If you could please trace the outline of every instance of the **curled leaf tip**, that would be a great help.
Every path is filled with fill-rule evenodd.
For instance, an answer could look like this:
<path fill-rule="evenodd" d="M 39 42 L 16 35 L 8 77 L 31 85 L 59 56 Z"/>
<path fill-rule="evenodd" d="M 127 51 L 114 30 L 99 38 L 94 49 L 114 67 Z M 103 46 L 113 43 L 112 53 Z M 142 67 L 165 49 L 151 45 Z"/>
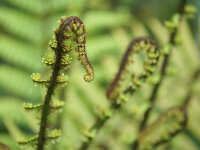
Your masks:
<path fill-rule="evenodd" d="M 130 43 L 130 44 L 126 52 L 125 53 L 123 58 L 118 72 L 115 78 L 107 91 L 107 95 L 108 99 L 115 100 L 119 98 L 119 96 L 127 91 L 131 90 L 132 92 L 139 88 L 145 80 L 153 73 L 155 69 L 160 55 L 159 50 L 157 43 L 153 38 L 149 37 L 140 37 L 135 39 Z M 131 60 L 135 57 L 133 56 L 140 56 L 145 57 L 142 64 L 143 68 L 142 70 L 143 71 L 138 74 L 133 73 L 132 70 L 129 69 L 131 64 L 138 63 Z M 128 80 L 131 85 L 127 86 L 127 84 L 125 85 L 125 89 L 122 89 L 121 82 L 124 82 L 124 80 Z M 144 54 L 145 56 L 142 55 Z"/>
<path fill-rule="evenodd" d="M 81 63 L 85 69 L 87 74 L 84 76 L 84 80 L 88 82 L 92 81 L 94 78 L 94 72 L 92 67 L 87 56 L 85 45 L 86 43 L 86 34 L 85 27 L 83 23 L 78 17 L 74 16 L 69 16 L 71 17 L 62 17 L 59 28 L 55 31 L 55 35 L 58 43 L 59 46 L 60 44 L 63 53 L 71 53 L 72 50 L 74 50 L 78 52 L 78 59 Z"/>

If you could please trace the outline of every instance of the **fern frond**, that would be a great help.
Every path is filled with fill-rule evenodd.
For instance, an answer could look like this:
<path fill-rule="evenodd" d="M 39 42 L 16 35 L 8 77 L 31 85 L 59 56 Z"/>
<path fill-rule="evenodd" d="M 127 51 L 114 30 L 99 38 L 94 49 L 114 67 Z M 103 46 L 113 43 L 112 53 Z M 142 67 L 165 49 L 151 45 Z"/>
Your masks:
<path fill-rule="evenodd" d="M 36 50 L 37 49 L 35 46 L 35 48 L 23 42 L 17 41 L 15 39 L 8 36 L 2 35 L 0 35 L 0 58 L 5 61 L 14 65 L 15 66 L 19 66 L 26 69 L 30 71 L 41 71 L 42 67 L 41 64 L 40 55 L 41 55 L 40 51 Z"/>
<path fill-rule="evenodd" d="M 187 118 L 186 109 L 185 111 L 184 107 L 175 107 L 168 110 L 155 121 L 155 122 L 143 129 L 139 135 L 139 150 L 155 149 L 158 146 L 170 140 L 176 135 L 182 131 L 185 127 L 187 122 Z"/>
<path fill-rule="evenodd" d="M 26 124 L 26 119 L 24 115 L 23 109 L 21 109 L 21 100 L 18 99 L 13 97 L 1 97 L 0 102 L 0 118 L 1 122 L 4 118 L 8 118 L 10 119 L 15 123 L 19 125 L 23 125 Z M 12 105 L 9 104 L 12 103 Z"/>
<path fill-rule="evenodd" d="M 118 72 L 115 78 L 107 91 L 107 98 L 111 100 L 112 100 L 111 104 L 107 111 L 103 111 L 100 116 L 97 117 L 95 123 L 90 127 L 86 133 L 87 133 L 85 136 L 85 140 L 81 145 L 79 149 L 82 150 L 86 150 L 90 145 L 98 131 L 102 128 L 105 123 L 112 115 L 112 114 L 120 108 L 124 102 L 128 100 L 129 96 L 133 94 L 148 78 L 154 71 L 156 67 L 158 61 L 159 55 L 159 48 L 156 42 L 152 38 L 148 37 L 140 37 L 142 38 L 137 38 L 132 41 L 124 55 L 123 59 Z M 137 55 L 135 56 L 141 56 L 142 61 L 141 63 L 143 68 L 141 72 L 138 73 L 133 71 L 130 67 L 134 62 L 135 61 L 133 56 Z M 134 71 L 138 69 L 134 68 L 135 69 Z M 126 79 L 126 82 L 122 82 L 125 81 Z"/>
<path fill-rule="evenodd" d="M 43 13 L 43 6 L 40 4 L 42 4 L 40 0 L 28 0 L 30 1 L 24 0 L 2 0 L 9 4 L 18 8 L 21 8 L 31 13 L 39 15 Z"/>
<path fill-rule="evenodd" d="M 158 46 L 157 44 L 152 38 L 148 37 L 140 37 L 142 38 L 137 38 L 131 42 L 124 56 L 119 70 L 109 89 L 107 91 L 107 97 L 112 100 L 116 100 L 125 93 L 129 91 L 130 91 L 134 92 L 151 74 L 155 71 L 159 56 L 160 55 Z M 132 72 L 130 68 L 129 69 L 130 64 L 134 64 L 133 56 L 135 55 L 139 55 L 143 50 L 146 56 L 141 56 L 144 62 L 142 62 L 143 70 L 139 73 Z M 132 80 L 130 81 L 132 82 L 128 81 L 129 86 L 125 82 L 123 86 L 123 82 L 127 80 Z"/>
<path fill-rule="evenodd" d="M 109 29 L 117 27 L 124 25 L 128 25 L 127 23 L 129 22 L 131 17 L 130 14 L 127 13 L 126 15 L 123 13 L 116 12 L 102 11 L 91 11 L 86 14 L 85 19 L 84 21 L 87 26 L 88 30 L 89 33 L 93 33 L 94 31 L 98 31 L 99 29 L 103 30 L 104 29 Z"/>
<path fill-rule="evenodd" d="M 67 5 L 68 7 L 72 5 L 74 6 L 84 4 L 86 3 L 86 0 L 75 0 L 71 1 L 67 0 L 59 0 L 53 1 L 55 0 L 49 0 L 48 2 L 50 6 L 52 9 L 52 11 L 65 10 Z"/>
<path fill-rule="evenodd" d="M 0 85 L 1 89 L 10 94 L 13 95 L 19 96 L 27 100 L 27 101 L 32 100 L 36 101 L 39 100 L 41 95 L 40 94 L 39 90 L 33 87 L 31 82 L 28 76 L 30 76 L 30 75 L 15 68 L 8 66 L 4 65 L 0 65 L 0 71 L 1 69 L 0 78 Z"/>
<path fill-rule="evenodd" d="M 11 34 L 18 36 L 23 39 L 33 43 L 36 44 L 40 43 L 41 40 L 42 42 L 41 25 L 38 19 L 37 18 L 27 14 L 25 14 L 17 10 L 0 6 L 0 25 L 3 29 Z"/>
<path fill-rule="evenodd" d="M 52 103 L 51 105 L 50 103 L 50 111 L 56 111 L 62 109 L 62 108 L 64 104 L 64 102 L 62 101 L 57 100 L 53 100 Z M 34 105 L 31 103 L 24 103 L 23 106 L 24 104 L 24 109 L 28 111 L 33 110 L 41 110 L 43 106 L 43 104 L 40 104 Z"/>
<path fill-rule="evenodd" d="M 22 138 L 18 140 L 18 144 L 21 146 L 30 145 L 36 145 L 39 137 L 40 136 L 36 135 L 32 137 L 25 139 L 27 138 Z M 45 138 L 47 139 L 45 140 L 51 141 L 53 143 L 58 140 L 58 138 L 62 137 L 60 136 L 62 135 L 60 130 L 55 129 L 53 130 L 49 133 L 48 134 Z"/>
<path fill-rule="evenodd" d="M 86 33 L 84 25 L 78 17 L 72 16 L 70 17 L 63 17 L 61 18 L 59 27 L 55 31 L 55 35 L 53 41 L 49 42 L 50 47 L 54 52 L 55 56 L 49 57 L 46 56 L 43 60 L 44 63 L 52 66 L 52 73 L 50 79 L 46 80 L 42 80 L 40 73 L 33 73 L 31 77 L 34 83 L 45 85 L 47 89 L 47 92 L 43 104 L 39 105 L 25 104 L 25 109 L 42 109 L 41 116 L 40 129 L 39 134 L 37 140 L 37 150 L 44 150 L 44 144 L 48 139 L 55 138 L 58 132 L 59 131 L 52 132 L 52 136 L 47 138 L 45 137 L 47 130 L 47 126 L 48 116 L 52 109 L 59 109 L 63 104 L 56 102 L 54 105 L 52 102 L 52 98 L 55 90 L 57 86 L 66 82 L 68 78 L 61 72 L 65 65 L 68 69 L 68 65 L 72 62 L 70 61 L 69 56 L 72 50 L 77 51 L 78 55 L 78 59 L 86 70 L 86 73 L 83 79 L 87 82 L 91 82 L 94 78 L 94 74 L 93 69 L 89 61 L 87 56 L 85 47 L 86 39 Z M 32 142 L 32 139 L 27 141 L 27 143 Z M 24 140 L 21 144 L 26 143 Z"/>

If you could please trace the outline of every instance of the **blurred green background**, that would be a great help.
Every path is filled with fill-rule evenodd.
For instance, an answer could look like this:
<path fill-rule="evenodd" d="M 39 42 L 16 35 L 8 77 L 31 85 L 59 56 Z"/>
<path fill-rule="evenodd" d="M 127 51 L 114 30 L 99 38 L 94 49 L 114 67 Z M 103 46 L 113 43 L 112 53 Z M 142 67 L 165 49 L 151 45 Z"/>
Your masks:
<path fill-rule="evenodd" d="M 16 143 L 16 139 L 23 137 L 29 137 L 36 134 L 38 130 L 38 112 L 28 113 L 23 110 L 23 102 L 31 102 L 35 104 L 41 103 L 45 93 L 45 89 L 34 85 L 31 80 L 30 75 L 34 72 L 46 74 L 48 68 L 44 66 L 41 60 L 48 48 L 48 41 L 53 37 L 53 30 L 61 16 L 77 16 L 81 18 L 86 26 L 87 36 L 87 54 L 94 68 L 95 74 L 95 80 L 89 84 L 83 81 L 84 70 L 76 59 L 77 58 L 73 58 L 73 63 L 68 73 L 70 79 L 67 86 L 64 91 L 57 92 L 66 103 L 65 107 L 62 113 L 51 116 L 52 128 L 59 127 L 63 130 L 63 136 L 58 143 L 48 146 L 47 150 L 69 150 L 76 149 L 79 145 L 83 137 L 83 130 L 91 126 L 100 108 L 108 106 L 109 102 L 105 97 L 106 90 L 117 72 L 120 61 L 130 41 L 134 38 L 138 36 L 150 35 L 159 41 L 161 47 L 168 42 L 169 34 L 163 23 L 167 20 L 175 13 L 181 0 L 0 0 L 0 142 L 4 143 L 10 146 L 12 150 L 20 150 Z M 183 100 L 186 95 L 188 88 L 188 83 L 195 69 L 199 67 L 200 50 L 199 17 L 200 0 L 190 0 L 188 4 L 194 4 L 199 9 L 194 18 L 187 21 L 183 20 L 179 32 L 180 44 L 173 50 L 168 69 L 166 78 L 159 92 L 155 108 L 149 122 L 154 121 L 163 111 L 172 106 L 182 104 Z M 135 139 L 138 124 L 141 119 L 144 112 L 149 105 L 148 100 L 152 87 L 152 83 L 146 83 L 131 99 L 112 119 L 108 121 L 95 140 L 90 149 L 101 150 L 128 150 L 131 142 Z M 170 143 L 170 150 L 200 150 L 200 108 L 200 89 L 200 78 L 194 86 L 193 95 L 189 108 L 189 122 L 187 128 Z M 166 149 L 165 145 L 157 149 Z M 26 150 L 32 149 L 27 146 Z"/>

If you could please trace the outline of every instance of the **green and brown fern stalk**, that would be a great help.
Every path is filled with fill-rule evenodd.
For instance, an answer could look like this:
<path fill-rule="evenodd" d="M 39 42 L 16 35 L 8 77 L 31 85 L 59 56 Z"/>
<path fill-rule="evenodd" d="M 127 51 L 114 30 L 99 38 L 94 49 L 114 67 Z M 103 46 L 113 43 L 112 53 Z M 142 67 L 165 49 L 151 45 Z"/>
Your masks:
<path fill-rule="evenodd" d="M 188 88 L 187 93 L 183 101 L 183 106 L 187 109 L 188 106 L 192 98 L 193 94 L 193 87 L 196 82 L 198 79 L 200 75 L 200 68 L 197 68 L 194 72 L 191 79 L 190 80 L 188 85 L 190 85 Z"/>
<path fill-rule="evenodd" d="M 139 135 L 138 140 L 138 150 L 146 150 L 155 149 L 162 144 L 169 142 L 172 138 L 183 130 L 186 126 L 187 122 L 187 115 L 186 110 L 184 107 L 180 106 L 176 107 L 174 107 L 167 110 L 154 122 L 143 129 Z"/>
<path fill-rule="evenodd" d="M 111 99 L 111 104 L 109 108 L 105 111 L 102 112 L 102 113 L 96 120 L 92 127 L 87 131 L 85 136 L 85 140 L 81 145 L 80 150 L 86 150 L 90 145 L 98 131 L 102 128 L 105 123 L 112 115 L 115 111 L 119 109 L 124 102 L 128 100 L 131 95 L 142 85 L 154 71 L 158 62 L 159 56 L 160 55 L 158 46 L 156 41 L 153 39 L 149 37 L 140 37 L 132 41 L 127 50 L 125 54 L 121 63 L 121 65 L 117 74 L 110 87 L 107 91 L 107 97 L 110 101 Z M 134 56 L 138 56 L 142 54 L 144 54 L 143 67 L 140 73 L 134 73 L 135 70 L 131 68 L 134 63 Z"/>
<path fill-rule="evenodd" d="M 184 9 L 186 5 L 186 0 L 181 0 L 181 2 L 178 14 L 176 14 L 173 16 L 171 21 L 169 21 L 165 22 L 166 25 L 171 31 L 169 42 L 169 45 L 170 49 L 165 52 L 164 56 L 164 60 L 160 71 L 160 75 L 161 77 L 159 82 L 155 84 L 154 88 L 153 89 L 152 93 L 149 99 L 149 100 L 152 104 L 152 106 L 145 112 L 144 117 L 141 123 L 139 131 L 140 130 L 142 130 L 146 124 L 147 121 L 149 117 L 150 112 L 154 103 L 155 103 L 155 100 L 157 97 L 158 90 L 161 85 L 166 73 L 166 69 L 168 65 L 171 49 L 176 43 L 175 41 L 178 30 L 178 28 L 183 17 L 184 13 Z"/>
<path fill-rule="evenodd" d="M 139 126 L 139 132 L 143 130 L 144 126 L 145 127 L 150 115 L 151 111 L 153 107 L 157 97 L 158 91 L 165 77 L 166 73 L 166 69 L 168 65 L 171 53 L 171 49 L 176 45 L 176 37 L 178 33 L 178 29 L 180 25 L 182 18 L 183 20 L 184 15 L 190 15 L 195 12 L 194 7 L 190 6 L 192 5 L 187 6 L 187 0 L 181 0 L 181 1 L 180 5 L 178 9 L 178 13 L 175 14 L 170 21 L 166 21 L 165 24 L 168 29 L 169 29 L 170 33 L 169 43 L 164 48 L 164 58 L 160 72 L 160 77 L 161 77 L 158 83 L 156 83 L 152 91 L 152 93 L 149 99 L 150 103 L 151 101 L 151 106 L 148 108 L 144 114 L 144 117 L 141 122 Z M 132 149 L 135 150 L 137 150 L 138 146 L 138 138 L 132 145 Z"/>
<path fill-rule="evenodd" d="M 39 135 L 36 136 L 29 140 L 19 141 L 19 144 L 26 144 L 24 143 L 35 141 L 37 146 L 37 150 L 43 150 L 45 143 L 49 140 L 58 138 L 62 133 L 58 130 L 53 130 L 49 136 L 47 133 L 48 115 L 54 110 L 60 109 L 64 103 L 57 100 L 53 100 L 54 90 L 60 85 L 66 84 L 68 77 L 62 73 L 63 69 L 69 68 L 71 61 L 70 55 L 72 50 L 78 51 L 78 58 L 85 69 L 87 74 L 84 77 L 84 81 L 89 82 L 94 79 L 94 74 L 93 69 L 87 57 L 85 46 L 86 42 L 86 33 L 84 25 L 81 20 L 77 17 L 72 16 L 67 18 L 62 16 L 59 27 L 55 31 L 55 35 L 54 40 L 50 42 L 50 48 L 54 51 L 54 55 L 45 55 L 45 58 L 43 58 L 43 62 L 48 66 L 50 66 L 52 70 L 52 74 L 49 80 L 44 80 L 40 79 L 40 74 L 32 74 L 32 78 L 34 83 L 43 85 L 47 88 L 47 92 L 43 104 L 33 106 L 32 104 L 26 104 L 24 105 L 27 110 L 34 109 L 41 109 L 42 114 L 41 115 L 40 128 Z"/>
<path fill-rule="evenodd" d="M 145 81 L 154 71 L 156 67 L 158 61 L 159 55 L 159 49 L 157 44 L 156 41 L 149 37 L 140 37 L 142 38 L 137 38 L 131 42 L 124 56 L 118 72 L 115 78 L 107 91 L 107 98 L 116 102 L 117 99 L 120 99 L 120 95 L 129 92 L 127 91 L 132 91 L 132 92 L 136 91 L 136 89 L 140 87 L 141 83 Z M 146 59 L 143 66 L 143 71 L 145 71 L 138 75 L 132 74 L 128 67 L 133 63 L 134 63 L 133 56 L 140 53 L 140 52 L 144 50 L 146 50 Z M 131 84 L 128 86 L 123 90 L 121 89 L 122 87 L 122 85 L 121 85 L 127 75 L 129 76 L 130 73 L 131 75 Z"/>

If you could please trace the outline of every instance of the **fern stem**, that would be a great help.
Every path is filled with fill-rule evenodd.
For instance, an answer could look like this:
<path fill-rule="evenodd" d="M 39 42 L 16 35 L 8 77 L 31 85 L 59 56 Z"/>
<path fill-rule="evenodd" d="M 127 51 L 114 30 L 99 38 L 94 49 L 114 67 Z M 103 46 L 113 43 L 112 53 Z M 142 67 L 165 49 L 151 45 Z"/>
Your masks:
<path fill-rule="evenodd" d="M 166 73 L 166 68 L 167 68 L 170 56 L 170 53 L 164 56 L 164 60 L 162 65 L 160 73 L 161 77 L 159 82 L 155 84 L 155 85 L 152 92 L 150 97 L 149 100 L 151 102 L 151 106 L 148 108 L 144 114 L 144 117 L 139 126 L 139 132 L 144 128 L 147 122 L 150 115 L 152 109 L 155 103 L 157 96 L 158 91 L 165 77 Z M 179 25 L 180 27 L 180 23 L 182 19 L 184 14 L 184 10 L 187 0 L 182 0 L 178 12 L 179 13 L 181 17 L 180 18 L 178 27 Z M 171 45 L 175 45 L 175 38 L 177 34 L 178 30 L 178 28 L 177 26 L 171 34 L 170 37 L 169 42 Z M 132 145 L 132 149 L 135 150 L 137 150 L 138 146 L 138 144 L 137 139 Z"/>
<path fill-rule="evenodd" d="M 190 101 L 192 97 L 192 87 L 189 87 L 189 89 L 184 100 L 183 101 L 183 105 L 186 109 L 187 107 L 188 106 Z M 198 68 L 194 73 L 192 77 L 190 83 L 189 81 L 189 85 L 191 85 L 191 86 L 195 83 L 198 78 L 200 74 L 200 68 Z"/>
<path fill-rule="evenodd" d="M 42 113 L 41 117 L 40 128 L 37 145 L 37 150 L 43 150 L 44 148 L 45 143 L 48 139 L 46 133 L 47 128 L 48 116 L 50 112 L 51 107 L 50 106 L 53 94 L 56 87 L 59 83 L 60 78 L 59 78 L 62 74 L 60 73 L 62 68 L 63 70 L 66 63 L 68 65 L 72 62 L 68 60 L 67 59 L 66 55 L 69 55 L 74 48 L 78 53 L 78 58 L 85 69 L 87 74 L 84 77 L 84 81 L 88 82 L 92 81 L 94 78 L 94 74 L 93 69 L 88 59 L 85 48 L 86 37 L 85 28 L 82 22 L 79 18 L 74 16 L 69 16 L 71 17 L 63 17 L 61 18 L 59 27 L 55 30 L 55 38 L 53 42 L 50 42 L 50 47 L 54 50 L 55 54 L 55 63 L 53 63 L 53 69 L 52 74 L 50 80 L 47 85 L 47 91 L 42 109 Z M 40 80 L 40 75 L 39 78 L 36 74 L 36 79 L 34 76 L 34 81 L 37 82 L 41 83 L 41 81 L 38 81 L 38 77 Z M 67 81 L 63 80 L 65 81 L 60 81 L 65 83 Z M 47 60 L 47 66 L 48 64 L 49 60 L 48 62 Z"/>
<path fill-rule="evenodd" d="M 96 121 L 91 128 L 90 131 L 96 130 L 96 132 L 97 134 L 99 130 L 103 127 L 106 122 L 110 117 L 109 116 L 105 116 L 105 117 L 104 119 L 100 118 L 100 117 L 96 119 Z M 92 138 L 88 137 L 86 142 L 85 140 L 81 145 L 80 149 L 78 150 L 87 150 L 92 142 L 94 138 Z M 121 104 L 112 103 L 112 104 L 109 109 L 115 111 L 121 108 Z"/>
<path fill-rule="evenodd" d="M 129 72 L 127 66 L 132 64 L 134 62 L 130 60 L 130 57 L 136 54 L 145 49 L 143 46 L 143 48 L 139 47 L 139 44 L 142 43 L 145 45 L 145 43 L 148 45 L 146 49 L 147 53 L 148 56 L 148 54 L 152 54 L 154 55 L 150 58 L 149 58 L 145 65 L 147 65 L 155 67 L 157 64 L 159 57 L 159 48 L 156 41 L 150 37 L 141 37 L 134 39 L 130 44 L 126 52 L 125 53 L 120 66 L 118 72 L 110 86 L 107 91 L 107 98 L 112 101 L 110 106 L 108 110 L 109 110 L 111 114 L 112 114 L 119 110 L 124 103 L 128 99 L 125 95 L 129 96 L 133 94 L 140 86 L 152 73 L 154 71 L 148 68 L 143 70 L 145 70 L 146 71 L 142 74 L 137 76 L 133 73 Z M 89 130 L 89 133 L 93 133 L 97 134 L 99 130 L 103 127 L 106 122 L 111 116 L 112 115 L 104 115 L 104 117 L 98 117 L 93 125 Z M 137 78 L 137 79 L 139 83 L 134 83 L 134 80 L 130 81 L 131 85 L 126 85 L 128 86 L 124 89 L 118 89 L 121 85 L 123 75 L 127 74 L 126 73 Z M 93 135 L 88 135 L 90 136 L 86 136 L 86 140 L 82 143 L 79 150 L 86 150 L 91 144 L 95 136 Z M 136 49 L 139 48 L 140 50 Z M 151 61 L 154 60 L 153 62 Z M 141 81 L 142 83 L 139 82 Z"/>
<path fill-rule="evenodd" d="M 44 149 L 45 137 L 46 130 L 47 126 L 47 120 L 49 112 L 50 102 L 52 98 L 52 94 L 53 95 L 56 84 L 57 78 L 59 74 L 61 67 L 61 60 L 62 52 L 61 47 L 58 47 L 59 50 L 56 51 L 56 60 L 54 68 L 52 74 L 49 87 L 48 88 L 47 93 L 44 100 L 44 104 L 42 109 L 42 113 L 40 125 L 40 128 L 38 141 L 37 150 L 42 150 Z"/>

